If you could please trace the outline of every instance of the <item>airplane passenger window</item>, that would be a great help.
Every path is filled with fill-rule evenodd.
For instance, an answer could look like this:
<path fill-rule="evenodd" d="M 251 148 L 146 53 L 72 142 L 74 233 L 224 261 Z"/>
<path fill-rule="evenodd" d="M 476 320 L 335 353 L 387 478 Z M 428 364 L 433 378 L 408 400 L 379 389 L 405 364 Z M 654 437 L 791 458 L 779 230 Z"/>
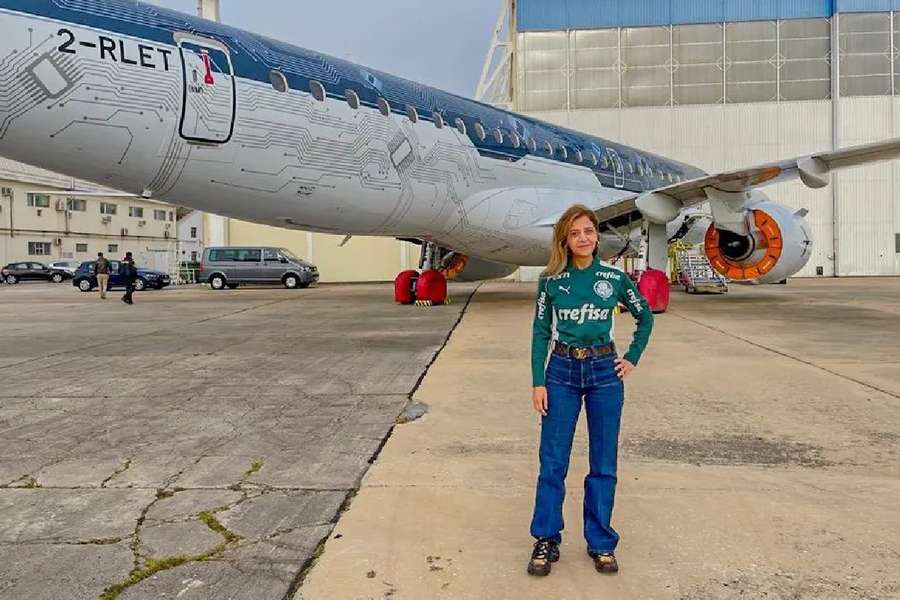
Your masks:
<path fill-rule="evenodd" d="M 349 89 L 345 90 L 345 94 L 347 101 L 348 105 L 353 109 L 358 109 L 360 105 L 360 100 L 358 94 L 354 91 Z"/>
<path fill-rule="evenodd" d="M 480 122 L 476 122 L 474 128 L 475 126 L 475 132 L 477 136 L 480 141 L 484 141 L 486 138 L 486 134 L 485 130 L 483 126 Z"/>
<path fill-rule="evenodd" d="M 434 123 L 437 129 L 442 129 L 444 125 L 444 121 L 443 117 L 440 112 L 434 111 L 432 117 Z"/>
<path fill-rule="evenodd" d="M 578 149 L 575 156 L 576 160 L 581 165 L 584 161 L 584 157 L 583 152 L 579 149 Z"/>
<path fill-rule="evenodd" d="M 633 164 L 629 161 L 625 161 L 626 167 L 628 174 L 634 174 L 634 168 Z"/>
<path fill-rule="evenodd" d="M 553 147 L 551 143 L 546 141 L 545 146 L 545 151 L 547 152 L 548 156 L 552 157 L 553 155 Z"/>
<path fill-rule="evenodd" d="M 467 133 L 467 129 L 464 121 L 460 118 L 456 118 L 455 123 L 456 127 L 461 134 L 466 135 Z"/>
<path fill-rule="evenodd" d="M 494 139 L 498 144 L 502 144 L 503 142 L 503 135 L 500 129 L 498 128 L 493 131 L 493 135 Z"/>
<path fill-rule="evenodd" d="M 639 162 L 638 165 L 638 174 L 641 176 L 643 176 L 645 172 L 642 163 Z M 650 174 L 652 175 L 652 170 Z"/>
<path fill-rule="evenodd" d="M 389 116 L 391 112 L 390 105 L 386 99 L 379 97 L 377 101 L 377 105 L 381 113 L 385 116 Z"/>
<path fill-rule="evenodd" d="M 563 145 L 561 144 L 559 147 L 561 159 L 566 160 L 568 157 L 568 152 L 567 148 Z"/>
<path fill-rule="evenodd" d="M 279 71 L 275 70 L 271 71 L 269 76 L 271 84 L 276 91 L 283 93 L 288 91 L 289 87 L 287 80 L 284 74 Z"/>
<path fill-rule="evenodd" d="M 531 137 L 528 141 L 528 147 L 531 152 L 531 153 L 536 154 L 537 152 L 537 143 L 535 139 Z"/>
<path fill-rule="evenodd" d="M 513 146 L 517 149 L 521 147 L 521 139 L 517 133 L 511 131 L 510 135 L 512 142 Z"/>
<path fill-rule="evenodd" d="M 310 81 L 310 90 L 314 98 L 318 101 L 322 102 L 326 99 L 326 94 L 325 90 L 323 86 L 320 82 L 314 81 Z"/>
<path fill-rule="evenodd" d="M 674 182 L 674 178 L 672 173 L 670 172 L 668 173 L 667 174 L 667 179 L 669 183 L 673 183 Z"/>
<path fill-rule="evenodd" d="M 409 120 L 413 123 L 418 123 L 418 114 L 416 109 L 413 105 L 408 105 L 406 109 Z"/>
<path fill-rule="evenodd" d="M 589 156 L 592 166 L 595 167 L 597 166 L 599 162 L 597 156 L 593 152 L 589 152 Z"/>
<path fill-rule="evenodd" d="M 601 165 L 604 170 L 608 169 L 610 165 L 609 166 L 609 161 L 608 157 L 604 155 L 602 158 L 602 162 Z"/>

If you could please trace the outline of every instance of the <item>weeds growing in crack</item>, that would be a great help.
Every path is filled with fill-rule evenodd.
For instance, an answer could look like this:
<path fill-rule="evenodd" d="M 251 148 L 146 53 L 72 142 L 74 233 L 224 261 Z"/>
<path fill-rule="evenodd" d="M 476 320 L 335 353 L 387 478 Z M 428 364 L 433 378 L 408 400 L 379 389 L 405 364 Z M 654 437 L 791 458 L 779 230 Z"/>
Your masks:
<path fill-rule="evenodd" d="M 13 487 L 23 489 L 34 489 L 42 487 L 35 478 L 31 476 L 25 476 L 21 478 L 10 487 Z"/>
<path fill-rule="evenodd" d="M 244 475 L 244 480 L 245 480 L 262 469 L 264 465 L 263 461 L 259 461 L 253 462 L 250 468 Z"/>
<path fill-rule="evenodd" d="M 211 512 L 203 511 L 198 514 L 198 518 L 210 529 L 225 538 L 226 543 L 235 543 L 243 539 L 240 535 L 233 533 L 224 526 L 218 520 Z"/>

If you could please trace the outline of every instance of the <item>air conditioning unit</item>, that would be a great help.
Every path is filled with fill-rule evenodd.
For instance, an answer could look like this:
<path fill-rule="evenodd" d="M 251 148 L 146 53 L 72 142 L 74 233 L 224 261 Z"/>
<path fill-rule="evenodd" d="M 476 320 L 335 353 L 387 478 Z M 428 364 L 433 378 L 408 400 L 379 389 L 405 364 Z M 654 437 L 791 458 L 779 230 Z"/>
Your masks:
<path fill-rule="evenodd" d="M 142 220 L 138 222 L 138 226 L 141 227 L 142 227 L 146 226 L 147 222 L 144 220 Z"/>
<path fill-rule="evenodd" d="M 122 228 L 121 231 L 121 236 L 127 236 L 128 234 L 128 229 L 126 228 Z"/>
<path fill-rule="evenodd" d="M 112 219 L 112 217 L 107 215 L 108 216 L 103 216 L 101 219 L 102 224 L 107 224 L 111 223 Z"/>
<path fill-rule="evenodd" d="M 7 198 L 12 198 L 14 193 L 12 188 L 10 187 L 4 187 L 0 188 L 0 196 Z"/>
<path fill-rule="evenodd" d="M 55 204 L 55 207 L 56 211 L 61 212 L 65 211 L 67 208 L 66 202 L 62 199 L 58 199 Z"/>

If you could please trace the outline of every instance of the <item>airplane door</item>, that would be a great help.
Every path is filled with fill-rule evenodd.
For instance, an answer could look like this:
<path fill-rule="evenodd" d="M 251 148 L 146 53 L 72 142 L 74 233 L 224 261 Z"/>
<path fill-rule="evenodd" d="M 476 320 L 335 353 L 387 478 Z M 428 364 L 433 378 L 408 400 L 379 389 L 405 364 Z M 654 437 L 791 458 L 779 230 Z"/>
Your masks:
<path fill-rule="evenodd" d="M 607 148 L 607 153 L 610 160 L 612 173 L 613 173 L 614 185 L 618 188 L 624 188 L 625 182 L 625 175 L 622 161 L 617 151 L 612 148 Z"/>
<path fill-rule="evenodd" d="M 219 144 L 228 143 L 233 133 L 236 109 L 236 93 L 234 73 L 229 51 L 225 45 L 217 41 L 188 34 L 175 34 L 180 51 L 184 84 L 180 135 L 185 139 L 193 142 Z"/>

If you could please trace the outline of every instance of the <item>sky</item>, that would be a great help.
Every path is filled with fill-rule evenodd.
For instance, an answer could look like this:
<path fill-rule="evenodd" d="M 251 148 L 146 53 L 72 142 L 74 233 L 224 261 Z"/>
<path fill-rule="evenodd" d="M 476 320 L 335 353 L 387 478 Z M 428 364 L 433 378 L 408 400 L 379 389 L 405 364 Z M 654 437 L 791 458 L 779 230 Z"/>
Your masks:
<path fill-rule="evenodd" d="M 473 97 L 480 76 L 502 0 L 379 0 L 375 2 L 359 0 L 221 0 L 222 21 L 227 24 L 377 69 L 467 97 Z M 155 4 L 189 13 L 196 14 L 197 0 L 156 0 Z"/>

